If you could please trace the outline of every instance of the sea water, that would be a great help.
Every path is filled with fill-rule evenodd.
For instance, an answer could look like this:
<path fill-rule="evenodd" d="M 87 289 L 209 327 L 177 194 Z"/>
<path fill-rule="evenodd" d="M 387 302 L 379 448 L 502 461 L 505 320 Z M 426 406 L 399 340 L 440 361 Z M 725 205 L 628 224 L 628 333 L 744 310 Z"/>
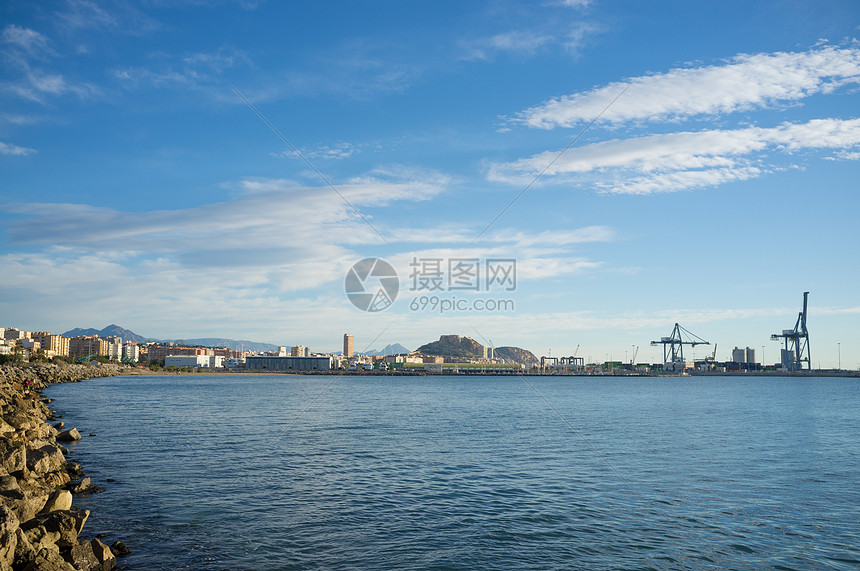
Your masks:
<path fill-rule="evenodd" d="M 85 438 L 68 448 L 103 493 L 75 498 L 75 504 L 92 511 L 83 536 L 105 533 L 105 543 L 120 539 L 133 550 L 120 566 L 138 570 L 184 569 L 859 569 L 860 561 L 860 379 L 731 377 L 635 378 L 614 377 L 226 375 L 104 377 L 47 389 L 67 427 L 77 426 Z"/>

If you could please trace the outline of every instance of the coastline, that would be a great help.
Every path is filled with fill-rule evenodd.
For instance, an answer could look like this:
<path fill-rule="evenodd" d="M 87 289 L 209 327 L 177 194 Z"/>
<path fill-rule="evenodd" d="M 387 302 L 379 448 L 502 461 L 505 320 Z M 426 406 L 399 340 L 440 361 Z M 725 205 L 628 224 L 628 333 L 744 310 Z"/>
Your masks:
<path fill-rule="evenodd" d="M 57 419 L 50 407 L 51 399 L 43 397 L 42 392 L 48 384 L 82 381 L 86 379 L 132 373 L 128 367 L 117 365 L 76 365 L 61 363 L 38 363 L 29 365 L 0 365 L 0 571 L 89 571 L 115 569 L 118 557 L 127 554 L 127 550 L 120 540 L 107 547 L 99 538 L 83 539 L 80 535 L 90 512 L 73 506 L 74 496 L 102 491 L 86 477 L 80 465 L 66 458 L 68 452 L 61 443 L 82 438 L 76 427 L 67 427 Z"/>

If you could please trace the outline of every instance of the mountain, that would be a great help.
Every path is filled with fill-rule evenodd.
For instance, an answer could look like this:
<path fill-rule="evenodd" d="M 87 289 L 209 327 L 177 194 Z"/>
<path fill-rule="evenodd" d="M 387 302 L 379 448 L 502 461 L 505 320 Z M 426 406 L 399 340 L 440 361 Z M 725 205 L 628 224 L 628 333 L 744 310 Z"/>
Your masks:
<path fill-rule="evenodd" d="M 407 348 L 398 343 L 388 345 L 381 350 L 373 350 L 362 353 L 367 356 L 382 356 L 402 354 L 406 354 L 410 352 Z"/>
<path fill-rule="evenodd" d="M 156 341 L 156 339 L 148 338 L 139 335 L 129 330 L 123 328 L 115 324 L 111 324 L 101 330 L 97 330 L 92 328 L 86 329 L 76 328 L 61 334 L 65 337 L 71 337 L 97 335 L 101 337 L 116 336 L 122 338 L 123 342 L 146 343 L 152 341 Z"/>
<path fill-rule="evenodd" d="M 101 337 L 114 336 L 122 338 L 123 342 L 132 342 L 142 344 L 150 342 L 171 342 L 182 345 L 212 347 L 227 347 L 233 350 L 242 350 L 259 352 L 270 351 L 277 351 L 278 346 L 273 344 L 242 340 L 237 340 L 222 338 L 208 338 L 165 340 L 144 337 L 114 324 L 112 324 L 100 330 L 92 328 L 85 329 L 81 328 L 75 328 L 62 334 L 65 337 L 97 335 Z"/>
<path fill-rule="evenodd" d="M 516 347 L 504 346 L 506 347 L 498 347 L 494 349 L 494 355 L 496 359 L 508 359 L 523 364 L 540 363 L 539 359 L 530 351 Z"/>

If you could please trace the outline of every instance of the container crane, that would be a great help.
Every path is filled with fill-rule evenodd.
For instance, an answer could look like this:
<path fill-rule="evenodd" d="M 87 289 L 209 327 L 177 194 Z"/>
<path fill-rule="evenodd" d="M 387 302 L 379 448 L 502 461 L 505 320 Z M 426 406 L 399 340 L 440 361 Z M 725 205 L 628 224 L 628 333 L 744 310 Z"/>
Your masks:
<path fill-rule="evenodd" d="M 651 341 L 651 347 L 662 344 L 664 349 L 664 365 L 671 365 L 673 370 L 678 368 L 683 369 L 685 365 L 685 360 L 683 354 L 683 345 L 688 345 L 692 346 L 701 345 L 710 345 L 710 343 L 701 338 L 675 323 L 674 329 L 669 337 L 663 337 L 658 341 Z M 687 335 L 685 339 L 682 334 Z"/>
<path fill-rule="evenodd" d="M 794 329 L 783 330 L 781 334 L 773 334 L 770 340 L 777 340 L 784 339 L 784 347 L 781 360 L 782 364 L 789 370 L 802 370 L 805 362 L 807 370 L 811 369 L 811 363 L 807 325 L 807 301 L 809 292 L 804 292 L 802 310 L 799 314 Z"/>

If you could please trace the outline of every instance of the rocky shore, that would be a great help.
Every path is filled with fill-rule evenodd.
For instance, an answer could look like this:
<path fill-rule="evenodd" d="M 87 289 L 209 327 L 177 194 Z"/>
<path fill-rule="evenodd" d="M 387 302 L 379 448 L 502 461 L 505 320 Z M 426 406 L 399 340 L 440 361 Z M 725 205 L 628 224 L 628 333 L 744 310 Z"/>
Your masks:
<path fill-rule="evenodd" d="M 100 491 L 86 478 L 81 466 L 67 459 L 62 442 L 78 440 L 82 437 L 75 427 L 67 428 L 55 418 L 49 406 L 51 401 L 40 394 L 48 383 L 77 382 L 88 378 L 118 375 L 125 372 L 125 367 L 114 365 L 33 364 L 22 366 L 0 365 L 0 571 L 72 571 L 109 570 L 115 568 L 118 557 L 128 552 L 119 540 L 109 547 L 97 538 L 85 539 L 80 535 L 90 513 L 73 505 L 75 495 Z"/>

